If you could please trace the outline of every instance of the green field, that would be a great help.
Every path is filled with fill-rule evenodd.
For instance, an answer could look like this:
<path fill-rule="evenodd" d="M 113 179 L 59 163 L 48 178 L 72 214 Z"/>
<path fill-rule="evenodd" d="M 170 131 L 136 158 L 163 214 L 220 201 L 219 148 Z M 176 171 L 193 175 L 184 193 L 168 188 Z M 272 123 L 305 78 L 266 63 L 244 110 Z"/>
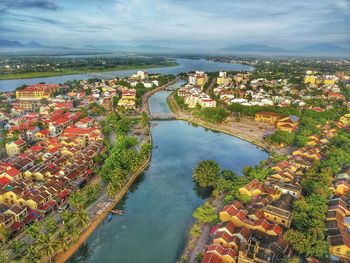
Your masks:
<path fill-rule="evenodd" d="M 144 69 L 162 67 L 170 67 L 178 65 L 176 62 L 166 62 L 168 63 L 160 64 L 153 64 L 141 66 L 142 65 L 123 65 L 116 67 L 111 68 L 81 69 L 63 69 L 59 71 L 37 72 L 14 73 L 12 74 L 1 74 L 0 76 L 0 80 L 19 79 L 49 77 L 67 75 L 87 73 L 94 73 L 101 72 L 118 71 L 127 70 L 140 69 Z"/>

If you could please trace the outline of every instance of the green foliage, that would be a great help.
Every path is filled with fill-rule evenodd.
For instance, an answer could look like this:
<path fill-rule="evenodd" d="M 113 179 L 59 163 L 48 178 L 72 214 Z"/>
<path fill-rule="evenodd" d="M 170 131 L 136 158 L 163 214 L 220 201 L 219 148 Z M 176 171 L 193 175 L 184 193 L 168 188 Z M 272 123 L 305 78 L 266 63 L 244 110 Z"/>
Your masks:
<path fill-rule="evenodd" d="M 204 108 L 200 109 L 195 111 L 197 112 L 194 112 L 194 115 L 209 122 L 214 123 L 220 123 L 224 121 L 229 115 L 229 113 L 223 108 Z"/>
<path fill-rule="evenodd" d="M 186 110 L 188 109 L 188 105 L 186 104 L 185 103 L 183 99 L 182 97 L 181 99 L 180 95 L 179 97 L 176 91 L 174 94 L 174 99 L 176 103 L 180 108 L 181 109 Z"/>
<path fill-rule="evenodd" d="M 194 224 L 191 229 L 190 232 L 190 234 L 192 238 L 196 238 L 200 236 L 201 234 L 201 230 L 199 224 Z"/>
<path fill-rule="evenodd" d="M 146 112 L 143 111 L 142 114 L 142 126 L 144 127 L 148 127 L 149 123 L 149 118 Z"/>
<path fill-rule="evenodd" d="M 249 195 L 243 194 L 244 195 L 239 195 L 238 200 L 242 202 L 244 203 L 242 204 L 249 204 L 251 201 L 251 197 Z"/>
<path fill-rule="evenodd" d="M 244 167 L 242 171 L 243 175 L 248 179 L 251 180 L 256 179 L 262 182 L 271 174 L 271 170 L 272 169 L 268 168 L 263 167 L 265 166 L 259 165 L 254 167 L 248 166 Z"/>
<path fill-rule="evenodd" d="M 276 164 L 282 161 L 287 160 L 288 156 L 286 155 L 280 155 L 276 154 L 271 157 L 271 162 L 272 160 L 273 164 Z"/>
<path fill-rule="evenodd" d="M 267 137 L 267 140 L 273 143 L 274 144 L 278 144 L 289 145 L 293 143 L 294 141 L 294 133 L 286 131 L 278 130 L 276 132 L 271 135 Z"/>
<path fill-rule="evenodd" d="M 220 169 L 219 165 L 214 161 L 212 160 L 206 160 L 208 161 L 203 161 L 199 162 L 197 167 L 194 170 L 194 180 L 202 187 L 213 187 L 215 188 L 217 186 L 219 177 Z"/>
<path fill-rule="evenodd" d="M 247 106 L 239 104 L 234 103 L 230 105 L 229 104 L 228 109 L 231 113 L 232 112 L 240 113 L 247 116 L 254 117 L 257 112 L 264 111 L 268 111 L 286 115 L 291 115 L 300 116 L 300 112 L 296 109 L 292 107 L 286 107 L 282 108 L 277 106 Z"/>
<path fill-rule="evenodd" d="M 205 202 L 202 206 L 198 207 L 193 214 L 193 217 L 197 219 L 199 223 L 203 224 L 210 223 L 214 223 L 218 222 L 219 219 L 214 207 L 213 207 L 207 202 Z"/>

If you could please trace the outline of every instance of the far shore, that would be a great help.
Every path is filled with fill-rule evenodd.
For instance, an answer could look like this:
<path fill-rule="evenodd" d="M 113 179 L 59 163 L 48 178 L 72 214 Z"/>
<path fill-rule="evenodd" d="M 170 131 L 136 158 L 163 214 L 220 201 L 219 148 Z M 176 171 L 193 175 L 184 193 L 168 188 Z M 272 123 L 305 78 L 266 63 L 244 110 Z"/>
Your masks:
<path fill-rule="evenodd" d="M 222 123 L 218 124 L 213 124 L 205 121 L 201 119 L 197 118 L 190 113 L 186 111 L 180 109 L 174 99 L 174 92 L 166 99 L 170 108 L 175 115 L 176 119 L 183 120 L 202 127 L 215 131 L 221 132 L 249 142 L 265 150 L 271 154 L 271 153 L 275 152 L 279 154 L 287 154 L 291 153 L 292 149 L 291 147 L 280 147 L 266 143 L 264 140 L 264 132 L 268 131 L 271 132 L 275 130 L 273 126 L 263 123 L 259 123 L 249 118 L 242 118 L 241 121 L 235 121 L 231 119 Z"/>
<path fill-rule="evenodd" d="M 179 65 L 175 62 L 169 62 L 165 64 L 154 64 L 142 66 L 138 65 L 123 65 L 116 67 L 100 69 L 66 69 L 62 71 L 58 72 L 54 71 L 44 72 L 33 72 L 19 73 L 4 75 L 0 75 L 0 80 L 24 79 L 38 78 L 51 77 L 69 75 L 79 74 L 98 73 L 108 72 L 115 71 L 134 70 L 138 69 L 142 70 L 143 69 L 155 68 L 164 67 L 173 67 Z"/>

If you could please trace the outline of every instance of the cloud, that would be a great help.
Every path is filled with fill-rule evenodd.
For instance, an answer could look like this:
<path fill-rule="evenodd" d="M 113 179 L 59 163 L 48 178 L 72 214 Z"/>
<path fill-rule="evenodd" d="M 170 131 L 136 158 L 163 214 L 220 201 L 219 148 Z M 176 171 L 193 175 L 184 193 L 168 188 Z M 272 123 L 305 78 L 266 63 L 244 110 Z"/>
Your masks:
<path fill-rule="evenodd" d="M 73 1 L 65 0 L 56 1 L 52 0 L 0 1 L 0 10 L 6 10 L 0 18 L 0 34 L 22 40 L 28 41 L 34 38 L 47 44 L 60 43 L 67 45 L 110 43 L 119 44 L 158 44 L 181 47 L 195 47 L 199 45 L 214 48 L 219 48 L 226 45 L 246 43 L 256 43 L 271 44 L 279 46 L 298 46 L 320 42 L 329 42 L 344 45 L 350 44 L 350 0 L 311 0 L 307 1 L 299 0 L 291 1 L 269 0 L 265 1 L 257 0 L 219 0 L 215 1 L 201 0 L 104 0 L 102 5 L 98 0 L 77 0 Z M 10 33 L 9 28 L 24 31 L 26 34 Z M 53 16 L 51 11 L 55 11 L 58 15 Z"/>
<path fill-rule="evenodd" d="M 1 1 L 0 2 L 0 8 L 3 9 L 30 9 L 34 8 L 35 9 L 52 10 L 56 10 L 59 8 L 58 7 L 54 1 L 46 0 L 3 0 Z"/>

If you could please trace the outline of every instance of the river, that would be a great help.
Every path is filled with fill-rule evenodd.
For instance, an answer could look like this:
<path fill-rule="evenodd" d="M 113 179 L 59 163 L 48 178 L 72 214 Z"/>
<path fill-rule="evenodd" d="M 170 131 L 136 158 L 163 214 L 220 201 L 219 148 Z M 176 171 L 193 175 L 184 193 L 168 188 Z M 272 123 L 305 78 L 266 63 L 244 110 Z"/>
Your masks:
<path fill-rule="evenodd" d="M 206 193 L 198 192 L 192 180 L 193 169 L 200 160 L 212 159 L 218 162 L 222 169 L 230 169 L 240 174 L 243 167 L 247 165 L 257 165 L 260 161 L 268 158 L 268 153 L 252 144 L 243 140 L 221 133 L 194 126 L 184 121 L 177 120 L 153 122 L 151 130 L 155 148 L 153 152 L 151 163 L 149 167 L 131 189 L 117 207 L 126 211 L 125 216 L 115 216 L 110 223 L 101 224 L 68 262 L 102 262 L 135 263 L 173 263 L 179 258 L 186 242 L 187 231 L 193 222 L 192 213 L 198 206 L 202 204 Z M 165 102 L 170 91 L 161 91 L 152 96 L 149 100 L 150 113 L 166 113 L 171 111 Z M 173 89 L 179 86 L 181 82 L 173 85 Z"/>
<path fill-rule="evenodd" d="M 20 79 L 0 80 L 0 92 L 11 91 L 23 85 L 30 85 L 42 82 L 49 83 L 63 83 L 69 80 L 84 80 L 96 77 L 102 78 L 121 77 L 130 76 L 138 70 L 124 70 L 122 71 L 115 71 L 99 73 L 77 74 L 60 76 L 40 78 Z M 226 70 L 227 71 L 244 70 L 248 71 L 253 69 L 253 67 L 249 66 L 235 64 L 221 63 L 216 62 L 208 61 L 204 59 L 175 59 L 178 65 L 173 67 L 168 67 L 154 68 L 148 69 L 149 73 L 173 74 L 177 74 L 181 72 L 185 72 L 197 70 L 212 71 Z"/>

